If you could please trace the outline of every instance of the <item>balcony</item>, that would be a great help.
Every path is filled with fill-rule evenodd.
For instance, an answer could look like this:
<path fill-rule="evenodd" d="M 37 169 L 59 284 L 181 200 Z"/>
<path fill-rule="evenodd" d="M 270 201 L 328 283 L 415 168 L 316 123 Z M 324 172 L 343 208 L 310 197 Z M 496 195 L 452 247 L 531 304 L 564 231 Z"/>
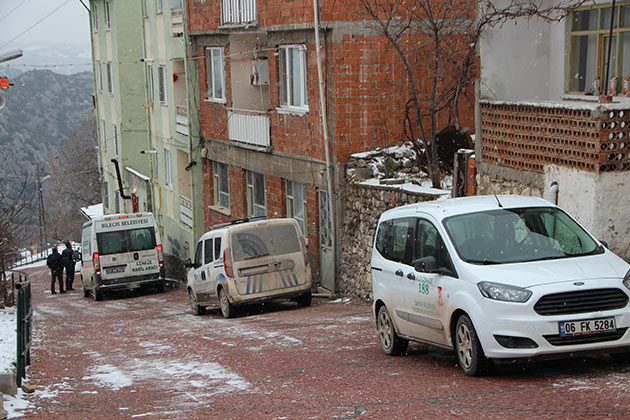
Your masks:
<path fill-rule="evenodd" d="M 256 0 L 222 0 L 222 25 L 245 25 L 254 23 L 256 20 Z"/>
<path fill-rule="evenodd" d="M 257 149 L 269 149 L 270 145 L 270 129 L 269 118 L 266 112 L 243 110 L 233 110 L 228 111 L 228 134 L 229 140 L 245 144 L 253 147 Z"/>
<path fill-rule="evenodd" d="M 179 37 L 183 36 L 184 32 L 183 21 L 183 11 L 181 7 L 171 9 L 171 32 L 173 37 Z"/>
<path fill-rule="evenodd" d="M 188 122 L 187 107 L 180 105 L 176 105 L 176 131 L 181 134 L 186 135 L 189 133 L 188 126 Z"/>

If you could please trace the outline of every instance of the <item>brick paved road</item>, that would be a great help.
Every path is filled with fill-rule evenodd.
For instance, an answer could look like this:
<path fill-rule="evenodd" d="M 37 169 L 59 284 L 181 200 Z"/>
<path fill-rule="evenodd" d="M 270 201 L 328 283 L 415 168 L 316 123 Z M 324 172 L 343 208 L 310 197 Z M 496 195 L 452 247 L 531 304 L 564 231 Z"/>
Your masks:
<path fill-rule="evenodd" d="M 576 360 L 566 360 L 495 370 L 492 376 L 470 379 L 460 371 L 452 354 L 412 344 L 408 356 L 396 358 L 383 355 L 378 345 L 369 305 L 357 302 L 347 304 L 315 299 L 313 306 L 298 310 L 291 304 L 274 305 L 255 314 L 226 320 L 216 313 L 193 317 L 183 291 L 169 291 L 163 294 L 137 294 L 96 302 L 82 297 L 80 290 L 64 295 L 49 295 L 47 269 L 30 269 L 34 290 L 34 347 L 28 381 L 38 390 L 27 398 L 34 407 L 22 413 L 29 418 L 54 419 L 112 419 L 116 418 L 173 419 L 409 419 L 414 418 L 509 419 L 630 419 L 630 364 L 614 364 L 605 356 Z"/>

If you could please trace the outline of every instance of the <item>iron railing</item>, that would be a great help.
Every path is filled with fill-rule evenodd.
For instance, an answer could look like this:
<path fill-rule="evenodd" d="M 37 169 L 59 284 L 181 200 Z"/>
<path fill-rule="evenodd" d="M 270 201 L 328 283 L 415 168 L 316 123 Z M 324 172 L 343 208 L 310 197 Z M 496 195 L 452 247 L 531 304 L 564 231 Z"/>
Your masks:
<path fill-rule="evenodd" d="M 30 355 L 32 336 L 32 319 L 33 313 L 31 295 L 31 284 L 28 274 L 23 272 L 14 272 L 11 274 L 18 273 L 19 277 L 19 281 L 14 285 L 17 290 L 17 368 L 16 376 L 17 386 L 21 388 L 22 379 L 26 377 L 26 366 L 30 365 L 31 361 Z"/>

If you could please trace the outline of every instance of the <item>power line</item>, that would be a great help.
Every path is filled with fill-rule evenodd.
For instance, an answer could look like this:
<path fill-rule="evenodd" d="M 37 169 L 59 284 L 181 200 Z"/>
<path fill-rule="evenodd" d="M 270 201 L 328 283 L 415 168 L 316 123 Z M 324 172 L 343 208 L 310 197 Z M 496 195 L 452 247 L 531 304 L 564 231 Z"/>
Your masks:
<path fill-rule="evenodd" d="M 5 17 L 0 18 L 0 22 L 1 22 L 14 12 L 14 11 L 26 2 L 26 0 L 24 0 L 16 6 L 4 16 Z"/>
<path fill-rule="evenodd" d="M 11 43 L 32 29 L 44 20 L 46 19 L 66 4 L 70 2 L 70 0 L 66 0 L 60 5 L 45 16 L 34 24 L 32 25 L 24 31 L 9 41 L 0 46 L 0 49 Z"/>

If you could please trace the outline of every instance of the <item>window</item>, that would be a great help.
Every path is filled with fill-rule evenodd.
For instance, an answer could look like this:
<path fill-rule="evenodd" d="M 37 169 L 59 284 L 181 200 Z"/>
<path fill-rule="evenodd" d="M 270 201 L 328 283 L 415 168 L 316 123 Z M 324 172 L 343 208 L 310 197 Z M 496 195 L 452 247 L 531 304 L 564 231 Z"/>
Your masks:
<path fill-rule="evenodd" d="M 286 182 L 286 195 L 287 217 L 296 219 L 301 229 L 303 235 L 306 235 L 306 186 L 303 184 L 288 180 Z"/>
<path fill-rule="evenodd" d="M 149 98 L 152 103 L 154 100 L 154 79 L 152 69 L 152 65 L 148 64 L 150 65 L 147 65 L 147 74 L 148 82 Z"/>
<path fill-rule="evenodd" d="M 109 204 L 110 202 L 109 197 L 108 182 L 104 180 L 102 188 L 103 193 L 104 207 L 107 209 L 109 209 Z"/>
<path fill-rule="evenodd" d="M 199 241 L 201 242 L 198 242 L 195 254 L 195 265 L 200 266 L 203 264 L 203 256 L 202 258 L 203 250 L 203 242 Z"/>
<path fill-rule="evenodd" d="M 214 205 L 222 207 L 226 209 L 230 209 L 229 180 L 229 172 L 228 165 L 217 162 L 213 162 L 213 175 L 214 197 Z"/>
<path fill-rule="evenodd" d="M 221 48 L 206 48 L 206 65 L 207 87 L 207 95 L 208 99 L 220 101 L 225 101 L 225 63 L 223 49 Z"/>
<path fill-rule="evenodd" d="M 108 30 L 111 28 L 110 21 L 110 2 L 109 0 L 105 0 L 105 18 L 106 26 Z"/>
<path fill-rule="evenodd" d="M 133 252 L 152 249 L 156 248 L 155 232 L 153 227 L 107 232 L 97 233 L 96 237 L 98 245 L 99 254 L 103 255 L 107 255 L 126 252 Z"/>
<path fill-rule="evenodd" d="M 103 90 L 103 80 L 102 67 L 102 63 L 98 62 L 96 64 L 96 68 L 98 76 L 98 88 L 99 92 L 102 92 Z"/>
<path fill-rule="evenodd" d="M 114 85 L 113 76 L 113 67 L 111 62 L 107 62 L 107 75 L 108 89 L 108 93 L 113 96 L 114 94 L 114 88 L 113 83 Z"/>
<path fill-rule="evenodd" d="M 221 254 L 221 238 L 219 237 L 214 239 L 214 260 L 218 260 L 222 255 Z"/>
<path fill-rule="evenodd" d="M 280 48 L 280 69 L 281 105 L 289 107 L 308 108 L 308 103 L 306 77 L 306 48 L 303 46 L 285 46 Z"/>
<path fill-rule="evenodd" d="M 166 66 L 158 66 L 159 88 L 159 99 L 161 104 L 166 105 L 167 103 L 167 83 L 166 70 Z"/>
<path fill-rule="evenodd" d="M 163 0 L 156 0 L 156 13 L 162 13 L 163 11 Z"/>
<path fill-rule="evenodd" d="M 93 31 L 98 31 L 98 21 L 97 4 L 93 4 L 93 6 L 91 10 L 92 14 L 92 23 Z"/>
<path fill-rule="evenodd" d="M 266 201 L 265 197 L 266 193 L 265 176 L 255 172 L 247 171 L 247 195 L 248 215 L 249 217 L 266 216 Z"/>
<path fill-rule="evenodd" d="M 434 257 L 435 261 L 436 267 L 445 267 L 454 272 L 454 268 L 451 263 L 448 253 L 439 233 L 434 225 L 426 220 L 418 219 L 416 231 L 415 251 L 413 259 L 415 260 L 419 258 Z"/>
<path fill-rule="evenodd" d="M 149 9 L 149 0 L 143 0 L 143 17 L 148 17 Z"/>
<path fill-rule="evenodd" d="M 208 264 L 213 261 L 212 256 L 213 258 L 213 240 L 211 239 L 206 239 L 204 242 L 204 264 Z"/>
<path fill-rule="evenodd" d="M 568 89 L 573 92 L 583 92 L 596 94 L 593 84 L 596 78 L 600 79 L 600 92 L 602 95 L 606 85 L 605 80 L 608 61 L 608 47 L 610 43 L 610 66 L 608 72 L 609 78 L 616 77 L 617 81 L 613 95 L 619 94 L 623 88 L 623 80 L 630 75 L 630 4 L 615 6 L 612 39 L 610 35 L 610 23 L 612 7 L 608 6 L 594 6 L 574 10 L 570 17 L 569 76 Z M 612 88 L 609 82 L 608 89 Z"/>
<path fill-rule="evenodd" d="M 406 264 L 411 266 L 413 257 L 413 241 L 414 219 L 410 218 L 388 220 L 380 224 L 375 244 L 378 252 L 385 258 L 389 260 Z"/>
<path fill-rule="evenodd" d="M 172 181 L 171 160 L 171 154 L 169 149 L 164 149 L 165 153 L 165 160 L 166 180 L 166 185 L 170 186 L 172 185 Z"/>
<path fill-rule="evenodd" d="M 182 7 L 182 0 L 169 0 L 169 5 L 171 9 L 177 9 Z"/>
<path fill-rule="evenodd" d="M 113 129 L 114 148 L 114 152 L 115 156 L 118 156 L 119 152 L 118 141 L 118 133 L 117 126 L 114 124 L 112 125 Z"/>
<path fill-rule="evenodd" d="M 101 121 L 101 136 L 102 146 L 105 151 L 107 147 L 106 122 L 103 118 Z"/>

